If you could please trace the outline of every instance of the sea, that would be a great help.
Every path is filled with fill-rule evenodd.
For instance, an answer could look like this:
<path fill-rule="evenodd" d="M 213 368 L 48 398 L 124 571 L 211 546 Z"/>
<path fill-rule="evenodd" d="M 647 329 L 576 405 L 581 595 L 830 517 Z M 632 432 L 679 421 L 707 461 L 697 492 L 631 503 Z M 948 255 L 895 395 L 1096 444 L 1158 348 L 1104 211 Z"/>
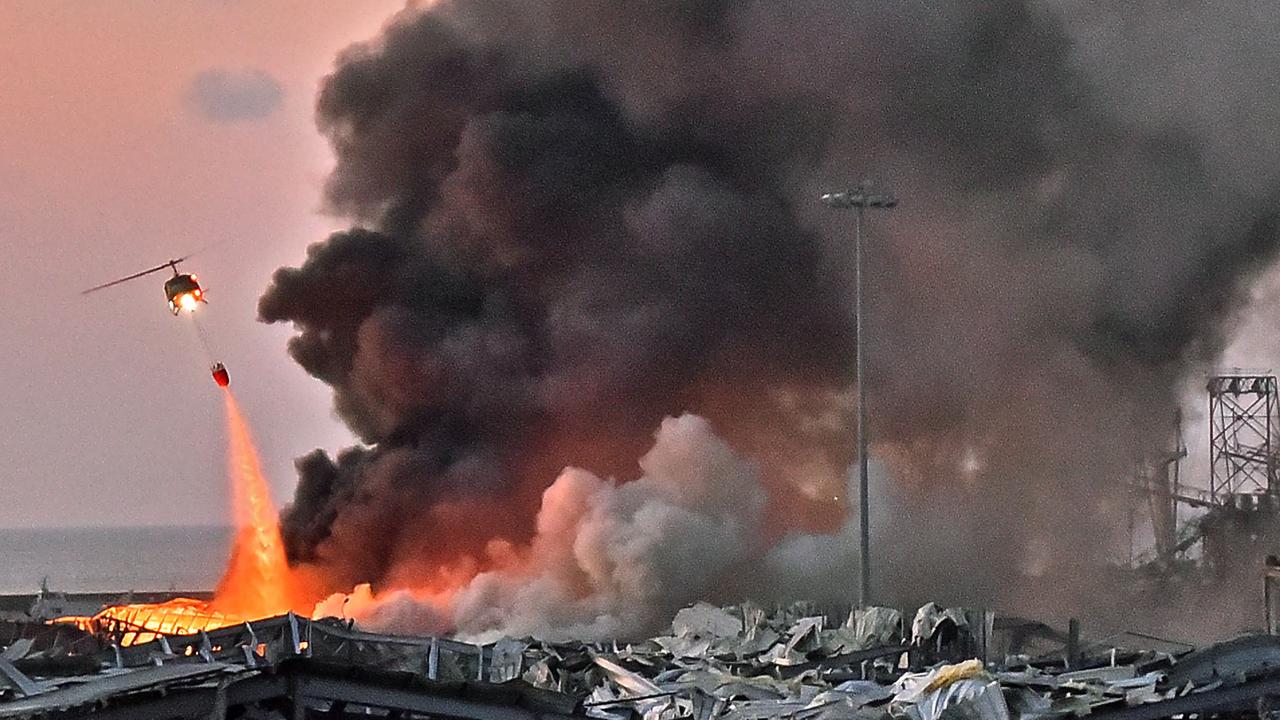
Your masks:
<path fill-rule="evenodd" d="M 156 527 L 0 529 L 0 594 L 25 594 L 38 592 L 43 580 L 51 590 L 68 592 L 185 591 L 207 591 L 213 589 L 221 575 L 227 557 L 231 535 L 230 528 L 206 526 Z"/>

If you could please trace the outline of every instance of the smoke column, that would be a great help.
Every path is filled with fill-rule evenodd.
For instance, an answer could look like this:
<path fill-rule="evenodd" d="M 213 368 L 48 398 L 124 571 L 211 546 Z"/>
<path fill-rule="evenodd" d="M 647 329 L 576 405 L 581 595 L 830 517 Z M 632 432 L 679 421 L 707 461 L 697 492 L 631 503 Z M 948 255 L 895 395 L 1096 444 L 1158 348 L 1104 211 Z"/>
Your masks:
<path fill-rule="evenodd" d="M 652 582 L 644 597 L 842 594 L 853 550 L 841 528 L 851 439 L 850 217 L 820 205 L 817 195 L 869 175 L 897 191 L 903 205 L 873 219 L 867 246 L 868 372 L 873 456 L 882 467 L 875 575 L 886 602 L 935 594 L 1023 609 L 1048 599 L 1064 607 L 1097 596 L 1088 568 L 1115 557 L 1132 468 L 1163 448 L 1179 384 L 1217 359 L 1251 279 L 1275 257 L 1279 147 L 1272 143 L 1277 35 L 1242 9 L 1100 11 L 1085 3 L 764 2 L 709 0 L 581 3 L 564 0 L 445 0 L 399 14 L 376 39 L 344 50 L 320 91 L 316 116 L 338 159 L 326 190 L 328 208 L 354 225 L 312 246 L 300 267 L 279 269 L 258 305 L 262 321 L 292 323 L 291 357 L 334 390 L 335 409 L 362 441 L 334 458 L 318 451 L 298 460 L 299 490 L 281 519 L 288 556 L 315 596 L 367 582 L 385 598 L 398 590 L 419 621 L 469 628 L 570 627 L 620 633 L 652 620 L 652 607 L 630 628 L 618 626 L 628 591 Z M 1189 73 L 1178 57 L 1215 57 L 1230 36 L 1229 67 Z M 672 448 L 728 448 L 735 460 L 712 464 Z M 745 504 L 722 508 L 710 483 L 738 487 Z M 715 570 L 690 581 L 682 556 Z M 637 458 L 668 458 L 659 479 Z M 787 578 L 734 572 L 769 565 Z M 542 617 L 514 617 L 518 608 L 547 608 Z"/>

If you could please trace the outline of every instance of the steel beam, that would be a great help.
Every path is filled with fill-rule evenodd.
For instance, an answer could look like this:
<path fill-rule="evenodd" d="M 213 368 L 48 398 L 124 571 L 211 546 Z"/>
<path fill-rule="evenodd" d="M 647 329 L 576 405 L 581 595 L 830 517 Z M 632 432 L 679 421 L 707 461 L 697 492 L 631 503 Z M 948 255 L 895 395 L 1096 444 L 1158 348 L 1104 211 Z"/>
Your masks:
<path fill-rule="evenodd" d="M 1239 685 L 1192 693 L 1163 701 L 1127 707 L 1094 710 L 1089 716 L 1091 720 L 1154 720 L 1192 713 L 1201 713 L 1239 708 L 1251 709 L 1258 700 L 1267 696 L 1280 695 L 1280 676 Z"/>

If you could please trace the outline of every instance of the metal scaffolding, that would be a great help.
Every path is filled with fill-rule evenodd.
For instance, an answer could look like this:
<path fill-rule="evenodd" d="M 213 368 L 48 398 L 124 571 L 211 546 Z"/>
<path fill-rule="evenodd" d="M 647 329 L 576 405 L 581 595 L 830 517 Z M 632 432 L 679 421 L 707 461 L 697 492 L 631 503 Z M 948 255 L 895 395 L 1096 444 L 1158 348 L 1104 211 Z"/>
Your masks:
<path fill-rule="evenodd" d="M 1275 376 L 1234 374 L 1212 377 L 1208 384 L 1210 471 L 1210 492 L 1214 503 L 1230 504 L 1239 495 L 1275 495 L 1280 493 L 1280 482 L 1276 452 L 1280 447 L 1275 438 L 1280 425 L 1276 415 L 1280 410 L 1280 394 Z"/>

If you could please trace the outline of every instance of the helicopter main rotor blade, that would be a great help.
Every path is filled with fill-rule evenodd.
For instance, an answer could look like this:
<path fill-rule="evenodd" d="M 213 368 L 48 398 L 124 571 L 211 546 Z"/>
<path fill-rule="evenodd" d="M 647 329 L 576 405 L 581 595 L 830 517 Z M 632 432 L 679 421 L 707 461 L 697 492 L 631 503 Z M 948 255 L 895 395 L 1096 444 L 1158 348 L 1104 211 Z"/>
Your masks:
<path fill-rule="evenodd" d="M 169 268 L 173 268 L 176 274 L 176 265 L 191 256 L 188 255 L 181 258 L 173 259 L 155 267 L 90 288 L 81 292 L 82 295 L 87 294 L 110 287 L 154 273 Z"/>

